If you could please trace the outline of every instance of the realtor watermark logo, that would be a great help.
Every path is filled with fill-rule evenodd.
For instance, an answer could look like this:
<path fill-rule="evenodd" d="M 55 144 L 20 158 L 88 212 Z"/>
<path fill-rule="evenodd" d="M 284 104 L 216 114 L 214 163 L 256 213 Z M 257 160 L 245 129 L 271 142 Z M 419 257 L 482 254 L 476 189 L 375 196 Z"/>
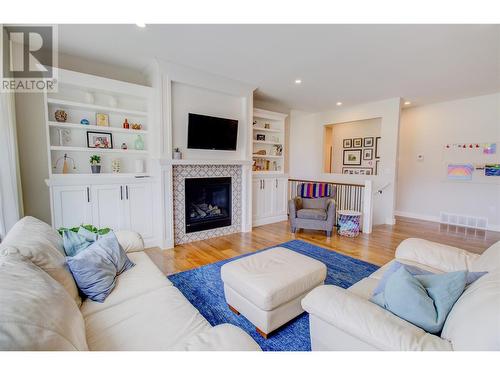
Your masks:
<path fill-rule="evenodd" d="M 57 26 L 27 25 L 5 25 L 1 27 L 1 34 L 0 47 L 1 51 L 0 72 L 0 92 L 53 92 L 57 91 L 57 31 Z"/>

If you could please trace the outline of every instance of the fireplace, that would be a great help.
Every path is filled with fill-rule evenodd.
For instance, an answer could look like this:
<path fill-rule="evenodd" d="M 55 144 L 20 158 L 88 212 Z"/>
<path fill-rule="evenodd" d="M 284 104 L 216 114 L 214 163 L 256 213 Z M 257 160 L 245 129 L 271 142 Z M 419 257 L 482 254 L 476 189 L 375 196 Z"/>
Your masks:
<path fill-rule="evenodd" d="M 185 219 L 186 233 L 190 233 L 205 230 L 229 226 L 232 224 L 231 217 L 232 210 L 231 203 L 231 177 L 216 177 L 212 178 L 185 178 Z"/>

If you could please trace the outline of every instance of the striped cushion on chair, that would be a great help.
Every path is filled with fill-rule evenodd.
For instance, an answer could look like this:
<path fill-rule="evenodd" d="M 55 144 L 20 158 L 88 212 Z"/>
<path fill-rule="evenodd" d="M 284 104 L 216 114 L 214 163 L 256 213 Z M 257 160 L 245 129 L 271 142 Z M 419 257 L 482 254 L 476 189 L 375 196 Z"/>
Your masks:
<path fill-rule="evenodd" d="M 327 183 L 301 183 L 298 187 L 297 195 L 303 198 L 314 198 L 327 197 L 331 196 L 331 185 Z"/>

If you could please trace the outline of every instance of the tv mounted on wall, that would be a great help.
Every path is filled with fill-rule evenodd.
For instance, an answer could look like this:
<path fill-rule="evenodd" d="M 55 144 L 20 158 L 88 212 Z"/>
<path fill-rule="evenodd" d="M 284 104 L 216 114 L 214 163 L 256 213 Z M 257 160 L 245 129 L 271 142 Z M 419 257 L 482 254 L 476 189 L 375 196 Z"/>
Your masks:
<path fill-rule="evenodd" d="M 187 149 L 229 150 L 235 151 L 237 146 L 238 121 L 236 120 L 215 117 L 191 113 L 189 113 L 188 126 L 188 132 Z"/>

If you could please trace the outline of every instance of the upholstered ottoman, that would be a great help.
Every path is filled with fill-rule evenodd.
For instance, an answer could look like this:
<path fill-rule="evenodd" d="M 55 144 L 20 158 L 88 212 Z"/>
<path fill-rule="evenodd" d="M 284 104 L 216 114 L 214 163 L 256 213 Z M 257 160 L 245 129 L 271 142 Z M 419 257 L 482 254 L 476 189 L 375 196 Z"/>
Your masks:
<path fill-rule="evenodd" d="M 232 261 L 222 266 L 221 271 L 221 277 L 224 283 L 225 297 L 230 309 L 237 314 L 241 313 L 256 326 L 257 331 L 266 339 L 268 334 L 302 313 L 301 300 L 306 294 L 317 286 L 322 285 L 326 277 L 327 267 L 321 262 L 283 247 L 277 247 Z"/>

